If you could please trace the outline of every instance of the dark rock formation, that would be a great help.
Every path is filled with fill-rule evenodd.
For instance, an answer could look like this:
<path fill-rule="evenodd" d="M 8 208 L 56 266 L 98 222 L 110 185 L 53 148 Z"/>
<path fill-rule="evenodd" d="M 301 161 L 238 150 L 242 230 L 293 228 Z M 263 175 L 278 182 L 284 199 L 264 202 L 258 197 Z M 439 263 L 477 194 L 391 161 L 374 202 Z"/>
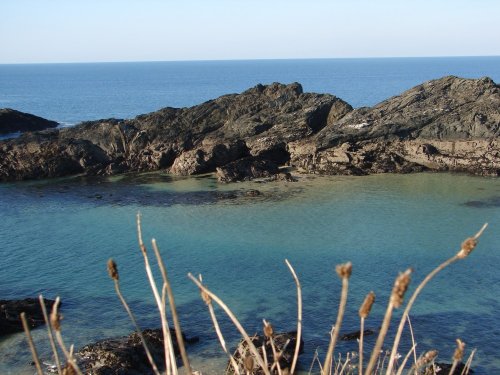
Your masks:
<path fill-rule="evenodd" d="M 108 339 L 84 346 L 76 354 L 79 366 L 85 373 L 90 373 L 94 375 L 143 375 L 154 374 L 147 358 L 140 338 L 138 334 L 135 332 L 127 336 L 114 339 Z M 156 364 L 160 370 L 164 368 L 164 352 L 163 335 L 161 329 L 147 329 L 142 332 L 152 356 Z M 176 339 L 175 331 L 171 329 L 172 340 L 176 356 L 180 356 L 178 345 Z M 182 334 L 186 344 L 191 344 L 197 342 L 197 338 L 188 339 Z"/>
<path fill-rule="evenodd" d="M 451 76 L 427 82 L 370 108 L 360 108 L 352 111 L 327 126 L 310 138 L 289 144 L 291 159 L 290 163 L 305 172 L 332 174 L 362 174 L 392 172 L 400 172 L 405 173 L 423 170 L 452 171 L 461 171 L 482 175 L 492 175 L 496 176 L 500 174 L 500 150 L 498 140 L 500 129 L 500 87 L 489 78 L 477 79 L 464 79 Z"/>
<path fill-rule="evenodd" d="M 275 333 L 273 336 L 274 345 L 277 353 L 282 353 L 279 362 L 281 369 L 290 369 L 292 363 L 295 350 L 297 336 L 297 332 L 287 332 L 285 333 Z M 265 350 L 269 369 L 273 364 L 274 360 L 273 351 L 270 340 L 264 336 L 258 336 L 256 335 L 250 338 L 262 357 L 263 355 L 262 348 L 265 343 Z M 252 355 L 246 341 L 242 339 L 233 355 L 241 374 L 248 373 L 245 371 L 244 362 L 246 357 Z M 254 370 L 251 373 L 255 375 L 260 375 L 265 374 L 254 358 L 253 360 L 253 366 Z M 235 374 L 234 368 L 229 361 L 225 371 L 225 375 L 231 375 Z M 301 339 L 299 355 L 303 350 L 303 342 Z"/>
<path fill-rule="evenodd" d="M 27 321 L 32 329 L 45 323 L 38 299 L 30 298 L 20 300 L 0 300 L 0 336 L 23 331 L 22 323 L 19 315 L 23 312 L 26 314 Z M 55 301 L 46 299 L 45 304 L 48 311 L 50 310 Z"/>
<path fill-rule="evenodd" d="M 445 77 L 418 86 L 370 108 L 353 109 L 350 105 L 332 95 L 303 93 L 300 84 L 281 85 L 276 83 L 267 86 L 259 85 L 240 94 L 227 95 L 190 108 L 167 108 L 129 120 L 110 119 L 83 123 L 71 128 L 26 134 L 17 139 L 0 142 L 0 181 L 55 177 L 74 174 L 103 175 L 134 171 L 148 171 L 166 169 L 175 174 L 188 175 L 217 171 L 221 181 L 232 181 L 272 175 L 277 176 L 275 166 L 288 165 L 303 173 L 342 174 L 358 175 L 391 172 L 406 173 L 426 170 L 461 171 L 482 175 L 500 175 L 500 151 L 498 140 L 500 129 L 500 88 L 490 78 L 472 79 Z"/>
<path fill-rule="evenodd" d="M 0 109 L 0 135 L 5 134 L 19 132 L 37 131 L 57 127 L 58 123 L 54 121 L 47 120 L 37 116 L 7 108 Z"/>

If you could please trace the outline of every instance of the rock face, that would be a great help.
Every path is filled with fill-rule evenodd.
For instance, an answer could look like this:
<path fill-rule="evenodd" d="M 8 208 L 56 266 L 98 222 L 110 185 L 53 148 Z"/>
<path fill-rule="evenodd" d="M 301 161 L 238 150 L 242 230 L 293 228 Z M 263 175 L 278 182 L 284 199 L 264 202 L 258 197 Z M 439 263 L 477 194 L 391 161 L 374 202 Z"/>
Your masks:
<path fill-rule="evenodd" d="M 20 313 L 25 312 L 29 326 L 32 328 L 45 324 L 42 311 L 38 299 L 30 298 L 20 300 L 0 300 L 0 336 L 24 331 L 20 317 Z M 55 301 L 46 299 L 45 304 L 48 311 L 50 310 Z"/>
<path fill-rule="evenodd" d="M 258 85 L 240 94 L 227 95 L 190 108 L 167 108 L 128 120 L 111 119 L 83 123 L 72 128 L 25 134 L 17 139 L 0 142 L 0 181 L 56 177 L 74 174 L 103 175 L 134 171 L 147 171 L 166 169 L 175 174 L 188 175 L 217 171 L 220 181 L 230 181 L 277 176 L 277 166 L 288 165 L 303 173 L 337 174 L 404 173 L 426 170 L 461 171 L 482 175 L 500 175 L 500 151 L 498 141 L 500 125 L 500 87 L 488 78 L 474 80 L 454 77 L 445 77 L 418 86 L 373 107 L 354 109 L 347 103 L 332 95 L 303 93 L 300 84 L 284 85 L 276 83 L 266 86 Z"/>
<path fill-rule="evenodd" d="M 114 339 L 108 339 L 84 346 L 76 354 L 79 366 L 85 373 L 96 375 L 141 375 L 154 374 L 144 351 L 141 340 L 138 334 L 135 332 L 128 336 Z M 164 354 L 163 335 L 161 329 L 147 329 L 142 332 L 152 356 L 156 364 L 160 370 L 164 367 Z M 178 345 L 176 340 L 175 331 L 171 329 L 172 340 L 176 356 L 180 356 Z M 183 336 L 186 344 L 191 344 L 198 341 L 198 339 L 187 339 Z"/>
<path fill-rule="evenodd" d="M 498 138 L 500 131 L 500 87 L 488 78 L 476 80 L 453 77 L 446 77 L 441 79 L 427 82 L 370 108 L 360 108 L 352 111 L 308 139 L 290 144 L 291 164 L 306 172 L 332 174 L 362 174 L 392 172 L 406 173 L 423 170 L 452 171 L 460 171 L 483 175 L 500 175 L 500 152 Z"/>
<path fill-rule="evenodd" d="M 47 120 L 43 118 L 26 113 L 20 112 L 9 108 L 0 109 L 0 135 L 5 134 L 18 132 L 37 131 L 57 127 L 58 123 L 54 121 Z"/>

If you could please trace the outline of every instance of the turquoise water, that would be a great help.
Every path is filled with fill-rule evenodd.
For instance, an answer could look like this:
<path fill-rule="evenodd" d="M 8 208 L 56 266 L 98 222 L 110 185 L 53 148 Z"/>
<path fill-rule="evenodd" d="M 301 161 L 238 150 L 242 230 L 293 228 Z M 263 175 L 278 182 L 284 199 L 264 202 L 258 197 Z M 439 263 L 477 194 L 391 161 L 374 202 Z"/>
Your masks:
<path fill-rule="evenodd" d="M 105 269 L 107 258 L 114 257 L 120 269 L 123 291 L 144 327 L 160 326 L 148 286 L 135 234 L 135 214 L 142 211 L 145 239 L 156 237 L 167 263 L 187 336 L 200 336 L 200 343 L 189 349 L 195 364 L 209 374 L 220 374 L 226 360 L 215 342 L 207 311 L 186 273 L 202 273 L 207 284 L 231 306 L 251 333 L 260 329 L 262 318 L 270 320 L 280 331 L 295 327 L 295 287 L 283 259 L 290 259 L 303 283 L 305 352 L 300 365 L 308 370 L 316 348 L 323 354 L 337 310 L 340 283 L 334 271 L 335 264 L 351 260 L 354 265 L 348 309 L 343 332 L 358 330 L 357 310 L 365 294 L 372 289 L 378 294 L 373 317 L 366 322 L 369 328 L 378 328 L 395 275 L 409 266 L 415 267 L 414 286 L 436 265 L 456 252 L 463 239 L 478 230 L 485 221 L 491 224 L 472 256 L 445 271 L 425 289 L 412 315 L 419 353 L 430 348 L 440 349 L 440 360 L 449 361 L 457 336 L 467 342 L 469 348 L 479 348 L 473 367 L 479 374 L 500 372 L 497 346 L 500 339 L 499 299 L 500 185 L 496 179 L 443 174 L 394 175 L 359 177 L 304 177 L 297 183 L 244 184 L 218 185 L 212 176 L 180 178 L 156 173 L 101 179 L 65 179 L 0 185 L 0 299 L 28 297 L 43 293 L 47 298 L 62 297 L 65 336 L 78 347 L 98 339 L 129 333 L 133 329 L 118 301 Z M 306 91 L 333 93 L 357 107 L 374 104 L 426 80 L 451 74 L 473 78 L 488 76 L 500 83 L 500 57 L 466 57 L 460 58 L 351 59 L 80 64 L 0 65 L 0 105 L 40 115 L 70 125 L 85 120 L 114 117 L 130 117 L 166 106 L 191 106 L 227 93 L 240 92 L 256 84 L 277 81 L 302 83 Z M 33 374 L 29 354 L 22 333 L 0 339 L 0 374 Z M 220 313 L 225 338 L 234 346 L 239 336 Z M 43 328 L 33 331 L 43 357 L 48 357 Z M 340 342 L 338 351 L 356 350 L 356 343 Z M 264 193 L 257 197 L 244 197 L 244 190 L 259 189 Z M 404 338 L 403 352 L 409 349 L 409 337 Z"/>
<path fill-rule="evenodd" d="M 358 329 L 357 311 L 365 294 L 372 289 L 377 295 L 377 304 L 367 326 L 378 328 L 395 275 L 410 266 L 415 269 L 413 288 L 434 266 L 456 253 L 463 239 L 473 234 L 486 222 L 491 223 L 478 247 L 469 258 L 449 268 L 427 287 L 414 309 L 412 319 L 419 351 L 437 347 L 445 361 L 452 356 L 455 338 L 460 337 L 472 348 L 478 348 L 475 366 L 477 373 L 498 372 L 500 367 L 495 346 L 500 335 L 499 316 L 500 277 L 498 271 L 500 234 L 500 186 L 497 179 L 443 174 L 386 175 L 362 177 L 302 177 L 298 183 L 245 183 L 220 186 L 210 175 L 199 178 L 177 178 L 159 173 L 110 179 L 68 179 L 52 182 L 5 184 L 0 187 L 2 261 L 0 267 L 0 295 L 4 298 L 14 298 L 42 293 L 47 297 L 62 296 L 65 334 L 77 347 L 99 338 L 129 333 L 132 328 L 119 304 L 105 269 L 106 260 L 112 256 L 119 265 L 123 290 L 144 327 L 159 326 L 152 296 L 149 292 L 135 233 L 135 213 L 142 212 L 145 239 L 156 238 L 167 263 L 186 333 L 202 340 L 190 350 L 197 365 L 210 367 L 213 374 L 221 373 L 225 359 L 215 342 L 208 315 L 196 289 L 186 276 L 187 272 L 202 273 L 208 286 L 230 305 L 250 332 L 260 329 L 262 318 L 270 320 L 278 330 L 294 329 L 296 312 L 294 283 L 284 264 L 285 257 L 294 265 L 303 285 L 305 353 L 301 365 L 307 370 L 317 347 L 323 354 L 327 344 L 328 332 L 335 319 L 341 285 L 334 271 L 334 265 L 351 260 L 354 266 L 344 332 Z M 1 373 L 28 373 L 29 354 L 19 333 L 0 341 Z M 239 337 L 226 319 L 222 319 L 222 328 L 233 345 Z M 246 197 L 241 193 L 249 189 L 260 189 L 262 196 Z M 354 350 L 357 344 L 341 342 L 338 351 Z M 39 343 L 44 339 L 44 329 L 34 331 Z M 409 340 L 406 336 L 403 349 L 409 349 Z M 47 347 L 41 344 L 43 355 L 47 355 Z"/>

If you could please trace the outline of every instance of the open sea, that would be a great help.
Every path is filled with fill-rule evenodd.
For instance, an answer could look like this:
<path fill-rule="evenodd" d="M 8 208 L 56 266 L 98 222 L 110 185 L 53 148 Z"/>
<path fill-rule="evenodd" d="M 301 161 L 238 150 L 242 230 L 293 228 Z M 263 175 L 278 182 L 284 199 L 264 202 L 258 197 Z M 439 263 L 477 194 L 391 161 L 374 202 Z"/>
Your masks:
<path fill-rule="evenodd" d="M 0 184 L 0 300 L 39 296 L 62 298 L 63 336 L 77 348 L 96 340 L 127 334 L 134 330 L 114 292 L 113 284 L 106 273 L 106 260 L 114 257 L 119 267 L 122 290 L 144 329 L 161 326 L 136 242 L 135 213 L 142 213 L 144 239 L 157 239 L 168 269 L 185 334 L 189 337 L 198 336 L 200 341 L 187 349 L 195 367 L 207 374 L 223 374 L 225 355 L 218 346 L 207 309 L 186 273 L 202 274 L 206 284 L 230 306 L 249 333 L 261 331 L 263 317 L 271 322 L 277 331 L 293 330 L 296 325 L 296 289 L 283 260 L 291 261 L 303 285 L 305 351 L 300 361 L 300 369 L 306 374 L 317 350 L 323 360 L 337 312 L 341 286 L 334 265 L 351 260 L 353 267 L 346 315 L 341 333 L 359 330 L 358 309 L 365 295 L 372 289 L 378 297 L 365 327 L 376 330 L 380 324 L 395 276 L 410 266 L 414 268 L 410 294 L 430 270 L 457 252 L 462 241 L 488 222 L 489 226 L 472 254 L 439 274 L 423 291 L 410 315 L 419 354 L 430 349 L 439 349 L 438 361 L 451 362 L 456 337 L 467 343 L 467 354 L 477 348 L 472 367 L 476 374 L 500 374 L 500 180 L 455 174 L 376 175 L 364 177 L 330 176 L 299 176 L 299 182 L 218 184 L 213 176 L 177 177 L 160 172 L 100 178 L 75 178 Z M 487 76 L 500 83 L 500 57 L 341 59 L 68 64 L 0 65 L 0 106 L 28 112 L 71 126 L 81 121 L 111 117 L 128 118 L 164 107 L 192 106 L 224 94 L 241 92 L 259 83 L 300 81 L 305 91 L 332 93 L 356 107 L 371 106 L 424 81 L 448 75 L 476 78 Z M 0 337 L 0 375 L 35 374 L 23 333 Z M 41 357 L 50 363 L 51 359 L 44 326 L 32 332 Z M 232 348 L 240 338 L 229 320 L 218 310 L 222 331 Z M 340 353 L 357 350 L 357 342 L 340 341 L 336 349 Z M 406 330 L 400 347 L 403 357 L 413 344 Z M 249 189 L 259 189 L 262 194 L 253 198 L 244 194 Z M 366 337 L 368 349 L 374 344 L 375 336 Z"/>

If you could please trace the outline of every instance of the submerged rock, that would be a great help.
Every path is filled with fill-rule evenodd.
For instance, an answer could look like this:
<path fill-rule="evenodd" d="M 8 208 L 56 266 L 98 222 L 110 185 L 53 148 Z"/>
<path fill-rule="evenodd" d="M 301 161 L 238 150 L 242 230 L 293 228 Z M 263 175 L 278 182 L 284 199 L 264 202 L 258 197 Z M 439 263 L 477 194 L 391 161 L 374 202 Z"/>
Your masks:
<path fill-rule="evenodd" d="M 287 332 L 283 333 L 276 333 L 273 335 L 273 339 L 276 352 L 282 354 L 279 360 L 279 364 L 282 370 L 290 369 L 292 363 L 295 350 L 297 336 L 297 332 Z M 249 373 L 245 371 L 244 361 L 248 361 L 247 357 L 252 357 L 253 370 L 252 374 L 256 375 L 260 375 L 264 374 L 262 368 L 258 366 L 257 362 L 253 357 L 245 340 L 242 339 L 233 355 L 233 357 L 239 367 L 240 374 Z M 265 346 L 265 350 L 268 366 L 271 367 L 274 361 L 272 345 L 269 339 L 264 336 L 258 336 L 256 335 L 250 338 L 262 357 L 263 353 L 262 347 Z M 225 371 L 225 375 L 231 375 L 235 374 L 234 368 L 229 361 Z M 303 352 L 303 342 L 301 339 L 299 355 Z"/>
<path fill-rule="evenodd" d="M 57 122 L 49 120 L 30 114 L 7 108 L 0 109 L 0 135 L 19 132 L 38 131 L 59 126 Z"/>
<path fill-rule="evenodd" d="M 91 344 L 85 346 L 78 351 L 76 355 L 79 366 L 85 373 L 96 375 L 144 375 L 153 374 L 152 370 L 146 355 L 140 338 L 138 334 L 135 332 L 128 336 L 111 339 L 107 339 Z M 164 368 L 164 353 L 163 334 L 161 329 L 147 329 L 142 332 L 152 356 L 156 364 L 160 370 Z M 170 329 L 174 348 L 175 355 L 180 356 L 179 349 L 174 329 Z M 183 337 L 186 345 L 197 342 L 198 338 L 187 339 L 183 333 Z"/>
<path fill-rule="evenodd" d="M 20 315 L 23 311 L 26 315 L 27 321 L 31 328 L 34 328 L 39 326 L 45 324 L 43 314 L 38 299 L 31 298 L 27 298 L 22 300 L 0 300 L 0 336 L 24 331 L 20 317 Z M 45 299 L 45 306 L 49 312 L 55 302 L 56 301 Z"/>
<path fill-rule="evenodd" d="M 354 331 L 356 332 L 352 332 L 344 334 L 340 337 L 340 340 L 347 341 L 353 341 L 359 339 L 361 334 L 361 331 Z M 367 336 L 372 335 L 376 332 L 370 329 L 365 329 L 363 332 L 363 336 Z"/>

